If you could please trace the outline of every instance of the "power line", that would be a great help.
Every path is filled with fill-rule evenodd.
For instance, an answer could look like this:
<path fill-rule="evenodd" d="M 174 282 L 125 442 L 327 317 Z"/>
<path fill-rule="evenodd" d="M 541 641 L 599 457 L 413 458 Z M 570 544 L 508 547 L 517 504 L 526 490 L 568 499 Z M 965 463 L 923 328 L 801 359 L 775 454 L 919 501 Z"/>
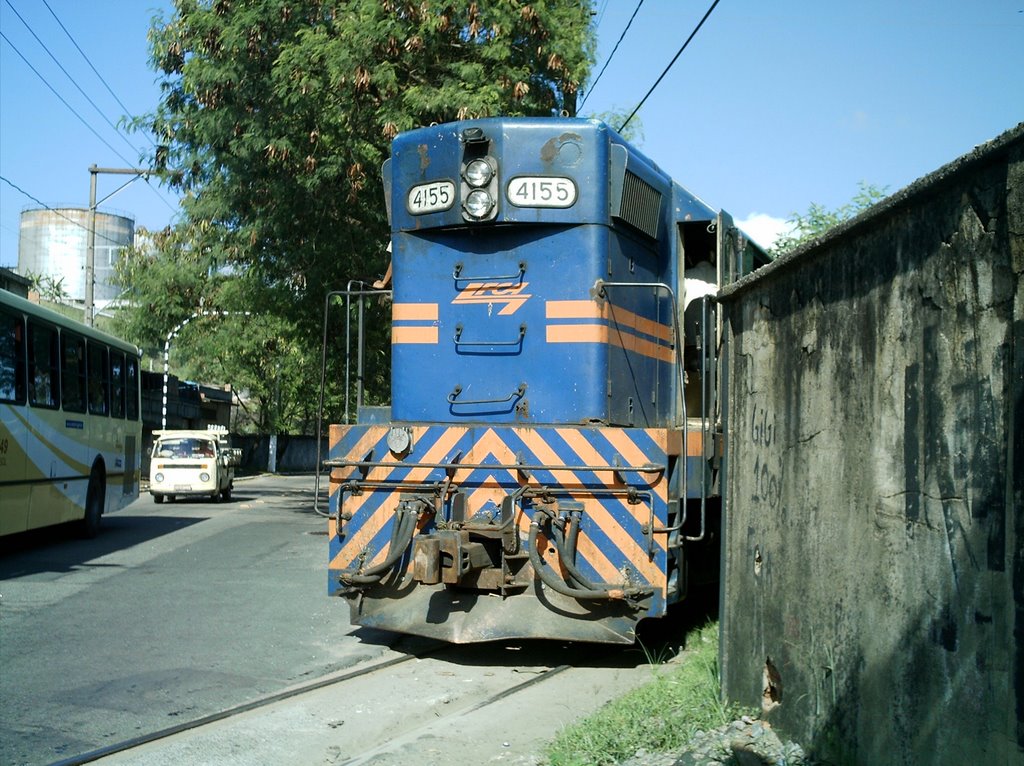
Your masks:
<path fill-rule="evenodd" d="M 119 152 L 105 139 L 77 112 L 35 68 L 2 31 L 0 31 L 0 36 L 47 87 L 95 136 L 126 164 L 130 166 L 135 163 L 127 159 Z"/>
<path fill-rule="evenodd" d="M 150 182 L 148 177 L 144 177 L 143 180 L 147 188 L 149 188 L 157 197 L 173 214 L 177 215 L 179 211 L 166 200 Z"/>
<path fill-rule="evenodd" d="M 131 114 L 131 110 L 124 104 L 100 73 L 54 11 L 46 0 L 42 0 L 44 5 L 50 13 L 100 81 L 106 88 L 109 93 L 117 102 L 126 116 Z M 147 133 L 142 133 L 154 148 L 155 144 L 151 136 Z"/>
<path fill-rule="evenodd" d="M 0 36 L 50 90 L 95 136 L 127 165 L 136 164 L 126 158 L 107 141 L 66 101 L 46 79 L 28 60 L 0 29 Z M 9 0 L 4 0 L 19 19 L 67 77 L 107 123 L 129 147 L 138 152 L 138 148 L 131 144 L 128 140 L 106 116 L 61 64 L 19 13 Z M 95 68 L 53 11 L 47 6 L 51 13 L 93 70 L 125 111 L 130 112 L 113 92 L 110 87 Z M 146 186 L 173 215 L 180 212 L 166 200 L 145 176 L 144 179 Z M 144 134 L 150 142 L 155 146 L 148 134 Z M 48 209 L 52 210 L 39 201 L 34 200 Z M 24 192 L 29 198 L 36 199 Z"/>
<path fill-rule="evenodd" d="M 720 0 L 714 0 L 706 13 L 668 65 L 623 124 L 618 129 L 618 133 L 623 130 L 637 113 L 647 99 L 653 92 L 700 29 L 717 5 Z"/>
<path fill-rule="evenodd" d="M 14 189 L 35 202 L 42 207 L 67 221 L 72 224 L 88 232 L 90 231 L 88 227 L 70 218 L 62 213 L 58 210 L 49 206 L 2 175 L 0 173 L 0 180 L 6 183 Z M 120 246 L 125 246 L 124 243 L 119 241 L 97 231 L 96 236 L 101 237 L 114 244 Z"/>
<path fill-rule="evenodd" d="M 139 152 L 138 148 L 134 146 L 84 90 L 56 57 L 9 0 L 5 0 L 6 3 L 57 66 L 112 130 L 134 151 Z"/>
<path fill-rule="evenodd" d="M 616 52 L 620 44 L 624 38 L 633 21 L 643 4 L 645 0 L 639 0 L 637 5 L 619 38 L 594 82 L 588 90 L 578 108 L 582 109 L 589 97 L 590 92 L 593 92 Z"/>
<path fill-rule="evenodd" d="M 46 0 L 42 0 L 44 5 L 100 81 L 122 109 L 127 117 L 132 112 L 120 99 L 100 73 Z M 138 151 L 137 147 L 131 144 L 118 128 L 110 122 L 91 99 L 84 92 L 51 53 L 11 4 L 10 0 L 5 0 L 19 18 L 56 63 L 83 95 L 97 110 L 105 120 L 132 149 Z M 143 178 L 146 185 L 170 212 L 177 214 L 177 210 L 153 187 L 148 178 Z M 156 146 L 151 136 L 144 131 L 143 134 L 151 146 Z M 127 164 L 131 164 L 126 160 Z"/>

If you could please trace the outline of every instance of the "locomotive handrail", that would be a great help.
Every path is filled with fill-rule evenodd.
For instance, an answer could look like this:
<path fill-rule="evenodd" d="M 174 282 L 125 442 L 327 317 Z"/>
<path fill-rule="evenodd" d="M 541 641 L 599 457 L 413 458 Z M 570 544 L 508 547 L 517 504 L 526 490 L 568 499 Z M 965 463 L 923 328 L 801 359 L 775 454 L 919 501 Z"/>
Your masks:
<path fill-rule="evenodd" d="M 676 422 L 675 427 L 684 429 L 684 445 L 687 434 L 687 415 L 686 411 L 683 348 L 682 335 L 680 331 L 674 291 L 671 286 L 665 283 L 639 282 L 611 282 L 598 279 L 594 286 L 594 294 L 607 298 L 605 290 L 609 287 L 617 287 L 655 289 L 663 290 L 668 293 L 672 306 L 672 322 L 675 341 L 674 345 L 679 391 L 679 398 L 682 404 L 682 423 Z"/>
<path fill-rule="evenodd" d="M 392 290 L 366 289 L 352 290 L 353 284 L 364 285 L 362 280 L 350 280 L 346 286 L 346 290 L 337 290 L 326 292 L 324 306 L 321 373 L 317 415 L 317 460 L 315 472 L 314 501 L 313 511 L 323 517 L 330 515 L 320 510 L 319 506 L 320 488 L 320 469 L 322 463 L 319 459 L 322 452 L 322 433 L 327 363 L 328 318 L 331 299 L 338 296 L 344 296 L 346 300 L 346 308 L 348 308 L 348 302 L 353 294 L 360 297 L 360 317 L 362 313 L 362 298 L 367 295 L 392 295 Z M 349 421 L 348 407 L 349 393 L 349 365 L 350 349 L 346 346 L 345 385 L 345 422 Z M 360 321 L 360 333 L 359 342 L 360 348 L 358 374 L 361 386 L 362 374 L 362 325 Z M 346 309 L 346 345 L 350 337 L 349 316 L 350 312 Z"/>
<path fill-rule="evenodd" d="M 525 323 L 520 324 L 518 337 L 514 340 L 510 341 L 464 341 L 460 339 L 464 328 L 463 324 L 459 322 L 456 326 L 453 338 L 456 347 L 464 346 L 473 347 L 479 347 L 483 346 L 492 347 L 509 347 L 520 346 L 524 339 L 527 328 Z M 502 401 L 510 401 L 508 400 L 499 400 Z"/>
<path fill-rule="evenodd" d="M 483 399 L 473 400 L 457 400 L 458 396 L 462 393 L 463 387 L 458 383 L 447 397 L 448 404 L 455 405 L 497 404 L 509 402 L 524 395 L 527 389 L 527 383 L 520 383 L 517 389 L 504 398 Z"/>
<path fill-rule="evenodd" d="M 522 279 L 526 271 L 526 265 L 525 261 L 520 261 L 518 265 L 520 270 L 516 274 L 492 276 L 461 276 L 461 272 L 464 264 L 460 261 L 455 264 L 452 277 L 456 282 L 463 281 L 490 281 Z"/>
<path fill-rule="evenodd" d="M 664 464 L 649 463 L 638 466 L 608 465 L 567 465 L 512 463 L 462 463 L 454 464 L 447 462 L 406 462 L 345 460 L 340 458 L 322 461 L 324 466 L 334 468 L 354 467 L 371 469 L 381 467 L 409 469 L 440 469 L 471 470 L 478 469 L 524 471 L 606 472 L 621 473 L 625 472 L 648 473 L 663 473 L 667 470 Z M 396 485 L 402 482 L 396 481 Z"/>
<path fill-rule="evenodd" d="M 689 432 L 686 405 L 683 352 L 683 337 L 679 330 L 678 313 L 675 309 L 676 302 L 674 292 L 670 286 L 664 283 L 620 282 L 606 282 L 599 279 L 595 285 L 595 295 L 606 296 L 606 287 L 652 288 L 665 290 L 669 295 L 673 306 L 672 313 L 679 389 L 682 412 L 683 443 L 687 445 Z M 701 520 L 700 533 L 695 536 L 683 536 L 686 541 L 697 542 L 704 540 L 706 533 L 706 499 L 707 493 L 706 484 L 705 467 L 701 465 L 701 489 L 700 508 Z M 706 405 L 704 397 L 706 368 L 703 349 L 701 355 L 701 432 L 702 442 L 706 444 L 706 440 L 709 430 L 706 424 Z M 710 296 L 702 296 L 702 336 L 708 322 L 708 303 L 714 299 Z M 684 508 L 683 515 L 684 522 L 686 517 Z"/>
<path fill-rule="evenodd" d="M 707 438 L 710 432 L 707 423 L 707 404 L 705 400 L 705 392 L 707 388 L 706 373 L 706 350 L 702 339 L 700 355 L 701 363 L 701 431 L 702 444 L 706 451 Z M 700 532 L 698 536 L 691 536 L 683 535 L 684 541 L 699 542 L 704 540 L 706 532 L 707 466 L 701 465 Z M 703 339 L 709 323 L 708 303 L 711 297 L 705 296 L 700 299 L 701 303 L 701 325 L 700 332 Z"/>

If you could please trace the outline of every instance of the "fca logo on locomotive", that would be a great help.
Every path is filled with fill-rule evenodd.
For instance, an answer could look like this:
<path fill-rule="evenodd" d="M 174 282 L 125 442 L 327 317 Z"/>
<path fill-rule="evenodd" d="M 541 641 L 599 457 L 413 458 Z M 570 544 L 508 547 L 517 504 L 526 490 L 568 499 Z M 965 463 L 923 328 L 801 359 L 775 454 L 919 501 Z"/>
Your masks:
<path fill-rule="evenodd" d="M 512 315 L 532 296 L 523 292 L 529 283 L 523 282 L 517 285 L 495 282 L 470 283 L 452 302 L 453 305 L 476 304 L 489 304 L 488 315 L 492 313 L 494 304 L 505 304 L 498 314 L 503 315 Z"/>

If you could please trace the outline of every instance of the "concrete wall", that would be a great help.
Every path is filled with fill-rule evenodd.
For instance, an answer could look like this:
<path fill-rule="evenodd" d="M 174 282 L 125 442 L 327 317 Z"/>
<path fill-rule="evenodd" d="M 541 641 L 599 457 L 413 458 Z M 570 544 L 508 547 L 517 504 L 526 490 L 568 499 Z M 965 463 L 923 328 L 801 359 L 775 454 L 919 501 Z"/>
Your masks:
<path fill-rule="evenodd" d="M 844 764 L 1024 764 L 1024 287 L 1024 124 L 927 177 L 826 238 L 776 263 L 725 291 L 729 373 L 722 675 L 727 697 L 766 709 L 767 718 L 827 761 Z"/>
<path fill-rule="evenodd" d="M 318 456 L 315 436 L 293 436 L 282 434 L 277 436 L 276 472 L 281 473 L 313 473 L 316 469 Z M 270 437 L 265 435 L 258 436 L 244 435 L 232 437 L 232 445 L 242 449 L 242 467 L 249 472 L 267 471 L 269 462 Z M 325 460 L 327 454 L 327 440 L 323 439 L 322 456 Z"/>

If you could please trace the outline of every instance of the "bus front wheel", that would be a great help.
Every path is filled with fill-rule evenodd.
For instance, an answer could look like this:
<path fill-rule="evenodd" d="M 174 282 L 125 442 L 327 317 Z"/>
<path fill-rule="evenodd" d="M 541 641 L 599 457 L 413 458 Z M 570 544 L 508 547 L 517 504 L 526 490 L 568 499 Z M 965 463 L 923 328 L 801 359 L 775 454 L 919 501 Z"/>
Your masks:
<path fill-rule="evenodd" d="M 101 517 L 104 509 L 105 493 L 104 480 L 98 468 L 94 468 L 90 477 L 87 492 L 84 517 L 81 521 L 79 529 L 82 537 L 89 538 L 95 537 L 99 530 Z"/>

